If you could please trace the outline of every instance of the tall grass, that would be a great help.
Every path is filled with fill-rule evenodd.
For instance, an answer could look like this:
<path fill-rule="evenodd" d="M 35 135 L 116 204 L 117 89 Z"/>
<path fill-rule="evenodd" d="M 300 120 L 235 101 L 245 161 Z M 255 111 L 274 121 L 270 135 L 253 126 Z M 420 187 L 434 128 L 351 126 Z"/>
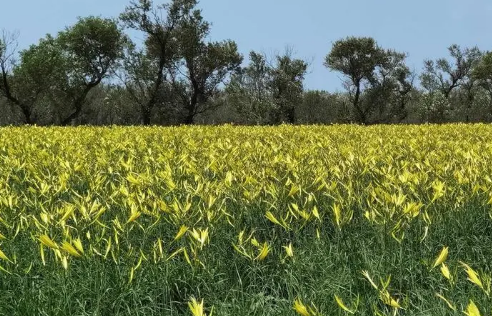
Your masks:
<path fill-rule="evenodd" d="M 318 127 L 314 126 L 251 128 L 246 127 L 118 128 L 5 128 L 0 133 L 0 235 L 0 248 L 7 258 L 0 260 L 0 315 L 192 315 L 190 300 L 203 301 L 204 314 L 223 315 L 295 315 L 294 302 L 305 305 L 308 315 L 346 315 L 339 301 L 357 315 L 456 315 L 464 313 L 472 300 L 483 315 L 491 315 L 492 304 L 486 290 L 492 267 L 491 173 L 492 169 L 492 128 L 484 125 L 446 125 L 434 126 Z M 444 263 L 450 269 L 451 281 L 434 264 L 443 247 L 448 247 L 449 253 Z M 74 246 L 80 237 L 83 249 L 79 258 L 61 247 L 65 241 Z M 470 281 L 463 263 L 469 264 L 483 283 L 483 288 Z M 42 234 L 50 237 L 56 245 L 48 246 L 39 241 Z M 455 307 L 455 312 L 436 293 L 445 298 Z"/>

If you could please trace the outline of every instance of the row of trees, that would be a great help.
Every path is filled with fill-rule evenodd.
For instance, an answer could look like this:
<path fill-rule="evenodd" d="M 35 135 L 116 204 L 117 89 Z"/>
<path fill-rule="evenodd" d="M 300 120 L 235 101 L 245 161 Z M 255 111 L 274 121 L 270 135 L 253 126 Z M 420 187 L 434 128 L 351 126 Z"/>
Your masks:
<path fill-rule="evenodd" d="M 306 61 L 294 57 L 292 49 L 272 57 L 256 52 L 249 53 L 249 63 L 243 67 L 243 58 L 233 40 L 213 42 L 207 40 L 210 34 L 210 25 L 203 17 L 196 0 L 175 0 L 159 5 L 150 0 L 132 1 L 118 19 L 108 19 L 97 17 L 80 18 L 77 23 L 60 32 L 56 36 L 48 35 L 37 43 L 20 52 L 16 52 L 16 36 L 4 31 L 0 44 L 0 124 L 68 125 L 73 124 L 182 124 L 205 123 L 268 124 L 291 123 L 347 123 L 374 124 L 378 123 L 463 122 L 492 121 L 492 52 L 482 52 L 477 48 L 462 48 L 456 45 L 449 46 L 449 57 L 436 60 L 427 60 L 420 75 L 411 70 L 405 63 L 406 53 L 380 47 L 374 39 L 365 37 L 348 37 L 335 42 L 324 63 L 326 67 L 343 75 L 345 92 L 305 91 L 303 83 L 309 66 Z M 129 29 L 144 39 L 141 43 L 134 43 L 126 33 Z"/>

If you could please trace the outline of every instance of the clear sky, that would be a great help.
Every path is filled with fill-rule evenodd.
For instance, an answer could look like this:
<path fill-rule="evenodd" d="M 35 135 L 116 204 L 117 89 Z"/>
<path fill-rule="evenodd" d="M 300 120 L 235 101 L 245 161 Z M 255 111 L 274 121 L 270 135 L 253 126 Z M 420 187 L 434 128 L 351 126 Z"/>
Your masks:
<path fill-rule="evenodd" d="M 395 49 L 410 54 L 407 63 L 414 70 L 421 71 L 423 59 L 443 57 L 447 55 L 447 47 L 455 43 L 467 48 L 476 45 L 483 50 L 492 50 L 492 0 L 354 0 L 348 1 L 310 0 L 201 0 L 200 4 L 205 18 L 212 23 L 211 40 L 233 39 L 238 43 L 240 51 L 247 57 L 250 49 L 271 54 L 284 51 L 287 46 L 292 47 L 298 56 L 310 62 L 309 73 L 306 78 L 306 87 L 312 89 L 322 89 L 333 91 L 342 89 L 338 73 L 329 72 L 323 65 L 323 61 L 333 42 L 347 36 L 370 36 L 375 38 L 382 47 Z M 105 17 L 114 17 L 123 11 L 130 0 L 0 0 L 0 29 L 19 32 L 19 40 L 20 48 L 24 48 L 37 41 L 47 33 L 55 33 L 67 26 L 73 24 L 78 16 L 97 15 Z"/>

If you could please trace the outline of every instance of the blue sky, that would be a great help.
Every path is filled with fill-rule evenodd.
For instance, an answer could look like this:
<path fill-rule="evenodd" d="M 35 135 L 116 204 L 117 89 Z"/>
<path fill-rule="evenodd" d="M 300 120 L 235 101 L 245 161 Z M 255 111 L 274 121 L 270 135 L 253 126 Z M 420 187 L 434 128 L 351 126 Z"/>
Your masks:
<path fill-rule="evenodd" d="M 331 91 L 342 90 L 340 75 L 326 69 L 323 65 L 323 61 L 333 42 L 347 36 L 370 36 L 375 38 L 381 46 L 398 50 L 409 54 L 407 65 L 420 72 L 422 65 L 422 61 L 427 58 L 439 58 L 447 55 L 447 47 L 455 43 L 467 48 L 475 45 L 484 50 L 492 50 L 492 34 L 490 24 L 492 20 L 492 0 L 415 0 L 411 1 L 395 0 L 358 0 L 344 1 L 314 0 L 241 0 L 201 0 L 200 6 L 206 19 L 212 23 L 211 40 L 233 39 L 237 42 L 241 51 L 246 57 L 251 49 L 271 54 L 284 51 L 286 47 L 291 46 L 298 56 L 310 62 L 309 73 L 306 78 L 306 87 L 312 89 L 323 89 Z M 106 17 L 115 16 L 122 12 L 129 1 L 124 0 L 3 0 L 0 9 L 0 29 L 19 32 L 19 44 L 22 49 L 37 41 L 47 33 L 55 33 L 67 26 L 73 24 L 78 16 L 99 15 Z"/>

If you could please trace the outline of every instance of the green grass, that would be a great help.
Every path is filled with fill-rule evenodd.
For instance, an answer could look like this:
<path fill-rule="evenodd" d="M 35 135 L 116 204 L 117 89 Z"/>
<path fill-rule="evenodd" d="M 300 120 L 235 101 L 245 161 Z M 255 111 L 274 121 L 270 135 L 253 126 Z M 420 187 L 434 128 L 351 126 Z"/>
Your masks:
<path fill-rule="evenodd" d="M 312 301 L 324 315 L 342 315 L 334 300 L 335 293 L 347 301 L 354 301 L 358 294 L 364 301 L 359 307 L 357 315 L 373 315 L 372 305 L 385 310 L 376 292 L 362 275 L 361 270 L 368 270 L 374 278 L 392 276 L 390 288 L 395 295 L 399 293 L 408 300 L 407 311 L 401 311 L 402 315 L 457 315 L 435 297 L 435 293 L 442 293 L 464 310 L 471 298 L 478 305 L 489 309 L 482 312 L 490 315 L 490 301 L 477 287 L 466 281 L 465 272 L 458 272 L 459 280 L 455 286 L 449 286 L 437 269 L 429 272 L 429 266 L 444 244 L 450 247 L 449 264 L 451 270 L 458 268 L 457 259 L 469 262 L 487 272 L 491 273 L 492 235 L 489 213 L 482 208 L 471 205 L 455 213 L 449 213 L 435 222 L 425 241 L 419 242 L 422 232 L 417 223 L 407 232 L 407 236 L 401 244 L 391 238 L 382 238 L 379 228 L 370 226 L 363 221 L 353 224 L 338 232 L 329 227 L 322 227 L 320 240 L 314 237 L 315 231 L 307 229 L 290 236 L 283 235 L 262 219 L 257 221 L 254 227 L 264 232 L 276 250 L 288 240 L 294 244 L 295 258 L 280 264 L 275 258 L 279 253 L 275 253 L 263 263 L 252 262 L 235 254 L 231 248 L 232 229 L 224 227 L 213 236 L 213 243 L 204 253 L 202 259 L 207 269 L 191 269 L 183 259 L 155 264 L 146 261 L 137 272 L 133 282 L 128 285 L 128 273 L 134 262 L 122 262 L 117 265 L 110 261 L 94 259 L 74 261 L 66 272 L 56 264 L 40 265 L 37 253 L 22 251 L 22 242 L 16 243 L 23 262 L 36 261 L 29 274 L 23 274 L 19 266 L 12 275 L 0 274 L 0 292 L 0 315 L 190 315 L 186 303 L 191 296 L 203 298 L 207 306 L 214 306 L 214 315 L 295 315 L 291 304 L 297 296 L 308 302 Z M 246 220 L 254 222 L 254 215 Z"/>
<path fill-rule="evenodd" d="M 0 150 L 0 192 L 6 196 L 13 194 L 18 199 L 16 207 L 7 207 L 8 202 L 0 201 L 0 232 L 7 237 L 0 246 L 13 262 L 0 262 L 9 273 L 0 271 L 0 315 L 61 315 L 191 315 L 187 304 L 192 296 L 204 300 L 207 313 L 213 308 L 213 316 L 274 315 L 296 315 L 292 305 L 296 298 L 315 305 L 322 315 L 346 315 L 335 302 L 334 295 L 338 295 L 349 307 L 360 298 L 356 315 L 375 315 L 376 308 L 384 315 L 393 315 L 393 309 L 383 304 L 378 293 L 361 273 L 367 270 L 376 282 L 392 277 L 388 289 L 404 308 L 396 315 L 462 315 L 471 298 L 480 307 L 482 315 L 492 314 L 492 301 L 483 291 L 469 281 L 459 261 L 467 262 L 482 275 L 492 275 L 492 231 L 491 206 L 487 204 L 489 191 L 472 194 L 470 187 L 491 169 L 487 163 L 492 161 L 485 149 L 492 136 L 492 129 L 483 126 L 451 128 L 447 135 L 436 134 L 436 144 L 430 140 L 408 145 L 413 138 L 445 127 L 414 128 L 401 127 L 371 128 L 337 127 L 330 129 L 302 127 L 297 129 L 286 127 L 265 130 L 204 129 L 201 141 L 194 140 L 192 129 L 154 130 L 83 130 L 86 136 L 62 141 L 63 131 L 73 136 L 82 130 L 36 129 L 27 132 L 35 139 L 27 149 L 18 144 L 25 136 L 22 130 L 3 130 L 3 146 Z M 254 176 L 271 167 L 271 176 L 282 177 L 277 187 L 280 198 L 275 201 L 279 218 L 292 202 L 303 203 L 307 192 L 288 198 L 289 187 L 285 187 L 285 180 L 297 172 L 308 191 L 313 167 L 307 163 L 312 156 L 328 168 L 344 159 L 344 150 L 355 152 L 360 157 L 383 138 L 386 146 L 371 167 L 379 167 L 364 173 L 364 162 L 356 160 L 344 173 L 337 189 L 354 213 L 352 220 L 339 229 L 332 219 L 331 206 L 337 198 L 315 192 L 316 204 L 324 221 L 293 220 L 288 231 L 265 218 L 267 195 L 261 195 L 250 203 L 245 202 L 239 181 L 226 188 L 222 186 L 225 171 L 234 169 L 242 155 L 232 150 L 246 139 L 251 141 L 262 134 L 267 145 L 245 159 L 258 168 L 251 171 Z M 223 214 L 212 220 L 206 220 L 198 213 L 200 198 L 196 195 L 191 196 L 191 214 L 179 219 L 190 228 L 210 228 L 210 242 L 197 255 L 203 265 L 188 263 L 182 253 L 169 260 L 153 260 L 155 240 L 165 240 L 164 258 L 182 247 L 191 245 L 188 238 L 173 241 L 179 226 L 166 212 L 144 214 L 134 222 L 125 224 L 130 209 L 115 194 L 127 175 L 116 158 L 141 157 L 135 164 L 136 174 L 146 173 L 147 166 L 157 178 L 140 192 L 154 191 L 142 205 L 142 211 L 158 196 L 171 205 L 172 196 L 184 201 L 194 187 L 193 177 L 182 172 L 177 189 L 170 193 L 157 175 L 166 163 L 178 174 L 179 155 L 193 153 L 198 160 L 196 168 L 213 190 L 220 188 Z M 369 209 L 367 187 L 389 180 L 380 172 L 389 164 L 396 164 L 395 175 L 402 174 L 403 158 L 413 162 L 426 157 L 432 162 L 425 171 L 429 179 L 415 187 L 431 217 L 431 225 L 419 215 L 404 226 L 405 237 L 399 241 L 390 235 L 394 223 L 377 224 L 366 219 L 363 214 Z M 64 241 L 63 230 L 68 226 L 71 235 L 83 237 L 87 254 L 80 258 L 70 258 L 68 270 L 62 268 L 53 251 L 45 248 L 46 266 L 40 259 L 38 235 L 47 232 L 58 242 Z M 109 208 L 97 222 L 80 219 L 60 224 L 56 207 L 67 201 L 76 202 L 76 195 L 87 197 L 88 205 L 96 199 Z M 83 162 L 84 168 L 72 173 L 68 181 L 71 190 L 41 195 L 40 189 L 28 191 L 36 182 L 33 171 L 53 186 L 62 172 L 56 158 L 72 159 L 71 163 Z M 233 247 L 242 229 L 248 234 L 253 231 L 259 242 L 267 241 L 272 250 L 263 261 L 251 260 L 237 253 Z M 284 143 L 280 153 L 291 153 L 294 165 L 273 166 L 266 153 L 281 137 L 297 140 Z M 451 285 L 438 269 L 429 269 L 444 245 L 449 247 L 449 256 L 446 262 L 457 280 Z M 225 143 L 208 151 L 221 158 L 225 169 L 217 171 L 206 170 L 208 153 L 199 147 L 200 143 Z M 436 203 L 429 203 L 433 179 L 441 179 L 447 186 L 457 188 Z M 472 163 L 453 157 L 459 153 L 454 141 L 461 141 L 481 155 Z M 455 170 L 468 170 L 472 183 L 458 186 L 450 172 L 444 170 L 447 162 Z M 338 151 L 313 150 L 298 141 L 313 142 L 313 135 L 328 142 L 325 146 L 340 146 Z M 54 214 L 53 223 L 41 229 L 33 224 L 43 208 Z M 115 172 L 107 177 L 100 189 L 94 188 L 93 176 L 112 165 Z M 407 135 L 399 136 L 408 146 L 393 142 L 396 136 L 388 136 L 387 131 L 406 131 Z M 442 294 L 456 305 L 458 311 L 452 311 L 435 293 Z M 294 258 L 286 258 L 283 246 L 293 244 Z M 110 236 L 115 257 L 104 254 Z M 130 282 L 130 274 L 142 255 L 146 255 Z M 342 185 L 354 181 L 351 198 Z M 124 226 L 122 231 L 116 230 L 115 218 Z M 471 142 L 483 130 L 481 142 Z M 150 161 L 148 157 L 166 157 L 159 161 Z M 195 144 L 184 146 L 186 137 Z M 421 151 L 430 148 L 433 153 L 427 155 Z M 108 165 L 97 161 L 105 156 Z M 120 243 L 115 247 L 115 230 Z M 146 153 L 149 143 L 154 153 Z M 68 151 L 83 148 L 81 153 Z M 337 129 L 341 135 L 329 134 Z M 442 167 L 432 163 L 444 161 Z M 161 138 L 170 142 L 156 143 Z"/>

